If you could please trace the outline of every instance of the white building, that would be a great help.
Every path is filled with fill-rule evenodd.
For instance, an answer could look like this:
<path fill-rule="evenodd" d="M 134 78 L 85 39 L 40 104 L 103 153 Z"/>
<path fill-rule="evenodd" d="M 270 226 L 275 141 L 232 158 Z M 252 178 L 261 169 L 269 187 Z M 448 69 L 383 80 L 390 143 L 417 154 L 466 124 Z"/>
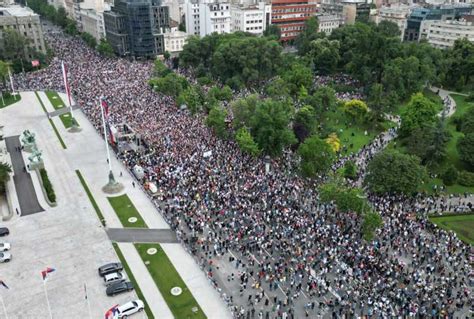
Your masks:
<path fill-rule="evenodd" d="M 10 28 L 18 32 L 30 40 L 29 46 L 39 52 L 46 54 L 46 49 L 44 40 L 42 27 L 40 21 L 40 17 L 29 8 L 27 7 L 22 7 L 18 5 L 13 5 L 5 7 L 0 7 L 0 43 L 2 42 L 3 30 Z M 31 59 L 31 55 L 25 57 Z M 0 51 L 4 49 L 0 46 Z"/>
<path fill-rule="evenodd" d="M 109 3 L 102 0 L 86 0 L 80 3 L 76 3 L 74 20 L 76 20 L 78 27 L 80 31 L 89 33 L 98 41 L 103 38 L 105 38 L 105 30 L 103 14 L 106 11 L 110 11 L 111 9 Z"/>
<path fill-rule="evenodd" d="M 328 35 L 331 34 L 333 30 L 340 27 L 340 26 L 344 25 L 344 19 L 342 15 L 322 15 L 317 17 L 318 19 L 319 25 L 318 32 L 324 32 Z"/>
<path fill-rule="evenodd" d="M 403 41 L 403 37 L 407 24 L 407 18 L 411 11 L 411 7 L 407 5 L 400 5 L 398 6 L 393 6 L 387 7 L 385 6 L 380 8 L 376 17 L 375 21 L 377 24 L 383 21 L 389 21 L 395 23 L 398 27 L 400 31 L 400 37 Z"/>
<path fill-rule="evenodd" d="M 231 26 L 230 3 L 216 3 L 201 3 L 199 8 L 200 32 L 200 36 L 205 36 L 215 32 L 220 34 L 227 33 L 231 33 Z"/>
<path fill-rule="evenodd" d="M 420 39 L 426 39 L 428 43 L 429 43 L 435 47 L 443 49 L 452 47 L 457 39 L 465 38 L 474 43 L 474 23 L 463 20 L 458 21 L 454 20 L 422 20 L 420 28 Z"/>
<path fill-rule="evenodd" d="M 263 33 L 271 22 L 271 10 L 272 8 L 270 3 L 268 4 L 264 2 L 259 2 L 258 4 L 246 6 L 246 5 L 235 4 L 231 6 L 231 32 L 241 31 L 259 35 Z"/>
<path fill-rule="evenodd" d="M 164 50 L 173 53 L 181 52 L 183 50 L 183 46 L 187 43 L 187 39 L 190 35 L 185 32 L 179 31 L 178 32 L 177 28 L 172 28 L 171 30 L 167 30 L 163 35 L 164 39 Z"/>

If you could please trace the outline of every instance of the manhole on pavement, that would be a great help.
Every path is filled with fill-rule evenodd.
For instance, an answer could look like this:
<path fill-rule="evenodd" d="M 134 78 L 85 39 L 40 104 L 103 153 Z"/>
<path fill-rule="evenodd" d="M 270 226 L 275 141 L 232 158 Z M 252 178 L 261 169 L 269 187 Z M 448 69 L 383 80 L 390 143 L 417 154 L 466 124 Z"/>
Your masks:
<path fill-rule="evenodd" d="M 128 222 L 133 223 L 137 222 L 138 219 L 135 217 L 130 217 L 128 220 Z"/>
<path fill-rule="evenodd" d="M 174 296 L 178 296 L 182 293 L 182 289 L 179 287 L 173 287 L 171 290 L 171 294 Z"/>
<path fill-rule="evenodd" d="M 147 254 L 152 255 L 156 254 L 157 253 L 157 249 L 155 248 L 150 248 L 147 250 Z"/>

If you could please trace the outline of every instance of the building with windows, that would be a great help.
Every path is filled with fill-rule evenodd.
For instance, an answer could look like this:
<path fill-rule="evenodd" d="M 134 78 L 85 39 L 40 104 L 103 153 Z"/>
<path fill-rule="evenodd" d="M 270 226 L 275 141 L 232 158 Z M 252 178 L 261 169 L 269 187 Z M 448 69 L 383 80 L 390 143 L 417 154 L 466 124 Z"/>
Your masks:
<path fill-rule="evenodd" d="M 331 34 L 334 29 L 338 28 L 343 25 L 344 25 L 344 18 L 340 15 L 320 15 L 318 16 L 317 16 L 319 24 L 318 32 L 324 32 L 328 35 Z"/>
<path fill-rule="evenodd" d="M 427 20 L 444 20 L 442 21 L 458 20 L 465 15 L 470 15 L 473 9 L 473 6 L 469 4 L 456 4 L 452 5 L 444 5 L 436 6 L 429 8 L 417 8 L 413 9 L 407 19 L 407 23 L 406 28 L 404 34 L 404 41 L 419 41 L 420 37 L 420 28 L 422 21 Z"/>
<path fill-rule="evenodd" d="M 461 20 L 458 21 L 454 20 L 425 20 L 421 22 L 420 31 L 420 40 L 425 40 L 433 46 L 441 49 L 445 49 L 454 46 L 454 42 L 458 39 L 465 38 L 474 43 L 474 25 L 471 21 Z"/>
<path fill-rule="evenodd" d="M 205 36 L 215 32 L 221 34 L 231 32 L 231 4 L 228 2 L 221 2 L 209 0 L 189 0 L 184 3 L 185 11 L 186 32 L 191 35 L 196 35 Z"/>
<path fill-rule="evenodd" d="M 44 40 L 42 27 L 40 21 L 40 17 L 29 8 L 16 5 L 10 5 L 12 6 L 0 7 L 0 45 L 0 50 L 3 50 L 3 32 L 7 29 L 13 29 L 30 40 L 29 46 L 36 51 L 46 54 L 46 49 Z M 25 52 L 25 58 L 31 59 L 33 57 L 29 53 Z"/>
<path fill-rule="evenodd" d="M 389 7 L 388 6 L 384 6 L 380 8 L 376 17 L 374 21 L 378 24 L 382 21 L 389 21 L 395 23 L 398 27 L 400 31 L 400 37 L 403 41 L 404 34 L 407 24 L 407 18 L 414 7 L 406 5 L 393 5 Z"/>
<path fill-rule="evenodd" d="M 168 30 L 163 34 L 164 40 L 164 50 L 172 54 L 180 52 L 183 50 L 183 46 L 186 44 L 187 40 L 190 35 L 185 32 L 179 31 L 178 32 L 177 28 L 173 28 L 169 30 Z"/>
<path fill-rule="evenodd" d="M 231 6 L 231 32 L 240 31 L 251 33 L 257 35 L 261 35 L 271 23 L 271 9 L 272 7 L 270 3 L 260 2 L 258 4 L 252 5 L 235 4 Z"/>
<path fill-rule="evenodd" d="M 276 25 L 280 28 L 282 41 L 288 41 L 296 38 L 300 32 L 304 29 L 305 21 L 316 14 L 317 11 L 316 4 L 306 0 L 272 0 L 272 12 L 271 23 Z"/>
<path fill-rule="evenodd" d="M 129 55 L 137 57 L 152 58 L 164 52 L 164 39 L 162 33 L 164 29 L 169 27 L 169 16 L 167 7 L 161 6 L 161 2 L 157 0 L 117 0 L 112 10 L 108 12 L 104 12 L 104 22 L 107 40 L 108 40 L 118 55 Z"/>

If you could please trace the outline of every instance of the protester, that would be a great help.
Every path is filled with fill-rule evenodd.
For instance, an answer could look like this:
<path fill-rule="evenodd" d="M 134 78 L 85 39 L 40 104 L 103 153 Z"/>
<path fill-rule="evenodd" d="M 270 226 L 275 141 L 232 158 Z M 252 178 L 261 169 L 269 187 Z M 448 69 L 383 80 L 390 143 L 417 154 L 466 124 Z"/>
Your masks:
<path fill-rule="evenodd" d="M 69 67 L 71 88 L 76 102 L 99 132 L 101 128 L 99 98 L 104 97 L 108 102 L 112 124 L 126 123 L 140 134 L 145 143 L 146 152 L 125 151 L 116 155 L 129 170 L 137 165 L 143 168 L 145 175 L 137 184 L 154 183 L 159 191 L 153 202 L 229 305 L 236 318 L 295 318 L 323 316 L 337 318 L 367 316 L 379 318 L 400 317 L 467 317 L 471 294 L 468 277 L 472 269 L 468 262 L 469 248 L 450 233 L 435 227 L 426 217 L 427 212 L 455 210 L 466 203 L 461 199 L 436 199 L 431 197 L 369 196 L 370 204 L 383 216 L 384 226 L 377 232 L 375 241 L 367 242 L 361 238 L 360 218 L 350 213 L 339 213 L 333 205 L 319 203 L 314 181 L 305 180 L 294 173 L 292 153 L 286 151 L 280 160 L 272 160 L 270 172 L 266 173 L 263 159 L 255 159 L 242 153 L 233 141 L 217 139 L 204 124 L 203 114 L 193 116 L 175 106 L 174 99 L 153 92 L 147 83 L 152 73 L 153 63 L 99 56 L 79 39 L 57 32 L 46 34 L 46 39 L 56 56 L 48 68 L 14 77 L 20 90 L 53 90 L 64 91 L 60 64 L 63 59 Z M 333 169 L 341 167 L 348 159 L 354 160 L 358 166 L 360 184 L 367 162 L 396 136 L 396 129 L 391 129 L 357 152 L 341 158 L 334 164 Z M 352 80 L 341 75 L 337 84 L 353 85 Z M 317 76 L 315 83 L 320 86 L 329 79 Z M 342 98 L 350 99 L 361 95 L 348 95 Z M 210 157 L 203 155 L 212 150 Z"/>

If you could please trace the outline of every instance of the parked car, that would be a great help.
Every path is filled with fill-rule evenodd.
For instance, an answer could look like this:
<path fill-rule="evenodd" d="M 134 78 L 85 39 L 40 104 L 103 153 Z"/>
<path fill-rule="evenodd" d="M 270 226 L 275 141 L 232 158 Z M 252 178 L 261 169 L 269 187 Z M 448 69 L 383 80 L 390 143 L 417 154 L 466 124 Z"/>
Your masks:
<path fill-rule="evenodd" d="M 126 280 L 126 276 L 123 273 L 119 272 L 115 272 L 113 273 L 107 274 L 103 277 L 104 283 L 107 286 L 118 282 L 122 282 Z"/>
<path fill-rule="evenodd" d="M 11 246 L 9 243 L 0 243 L 0 252 L 6 251 L 10 250 Z"/>
<path fill-rule="evenodd" d="M 0 236 L 4 236 L 9 235 L 9 229 L 6 227 L 0 227 Z"/>
<path fill-rule="evenodd" d="M 130 282 L 119 282 L 117 283 L 111 284 L 111 285 L 107 287 L 106 292 L 107 296 L 114 296 L 121 293 L 129 291 L 132 291 L 134 288 L 132 283 Z"/>
<path fill-rule="evenodd" d="M 144 305 L 143 301 L 139 300 L 136 300 L 125 303 L 117 308 L 117 317 L 120 318 L 128 318 L 128 316 L 132 315 L 138 312 L 140 312 L 144 310 Z"/>
<path fill-rule="evenodd" d="M 123 270 L 123 267 L 121 263 L 108 263 L 98 268 L 98 272 L 100 276 L 103 276 L 110 273 L 121 271 Z"/>
<path fill-rule="evenodd" d="M 10 261 L 12 257 L 10 253 L 8 252 L 0 252 L 0 263 L 10 262 L 8 261 Z"/>

